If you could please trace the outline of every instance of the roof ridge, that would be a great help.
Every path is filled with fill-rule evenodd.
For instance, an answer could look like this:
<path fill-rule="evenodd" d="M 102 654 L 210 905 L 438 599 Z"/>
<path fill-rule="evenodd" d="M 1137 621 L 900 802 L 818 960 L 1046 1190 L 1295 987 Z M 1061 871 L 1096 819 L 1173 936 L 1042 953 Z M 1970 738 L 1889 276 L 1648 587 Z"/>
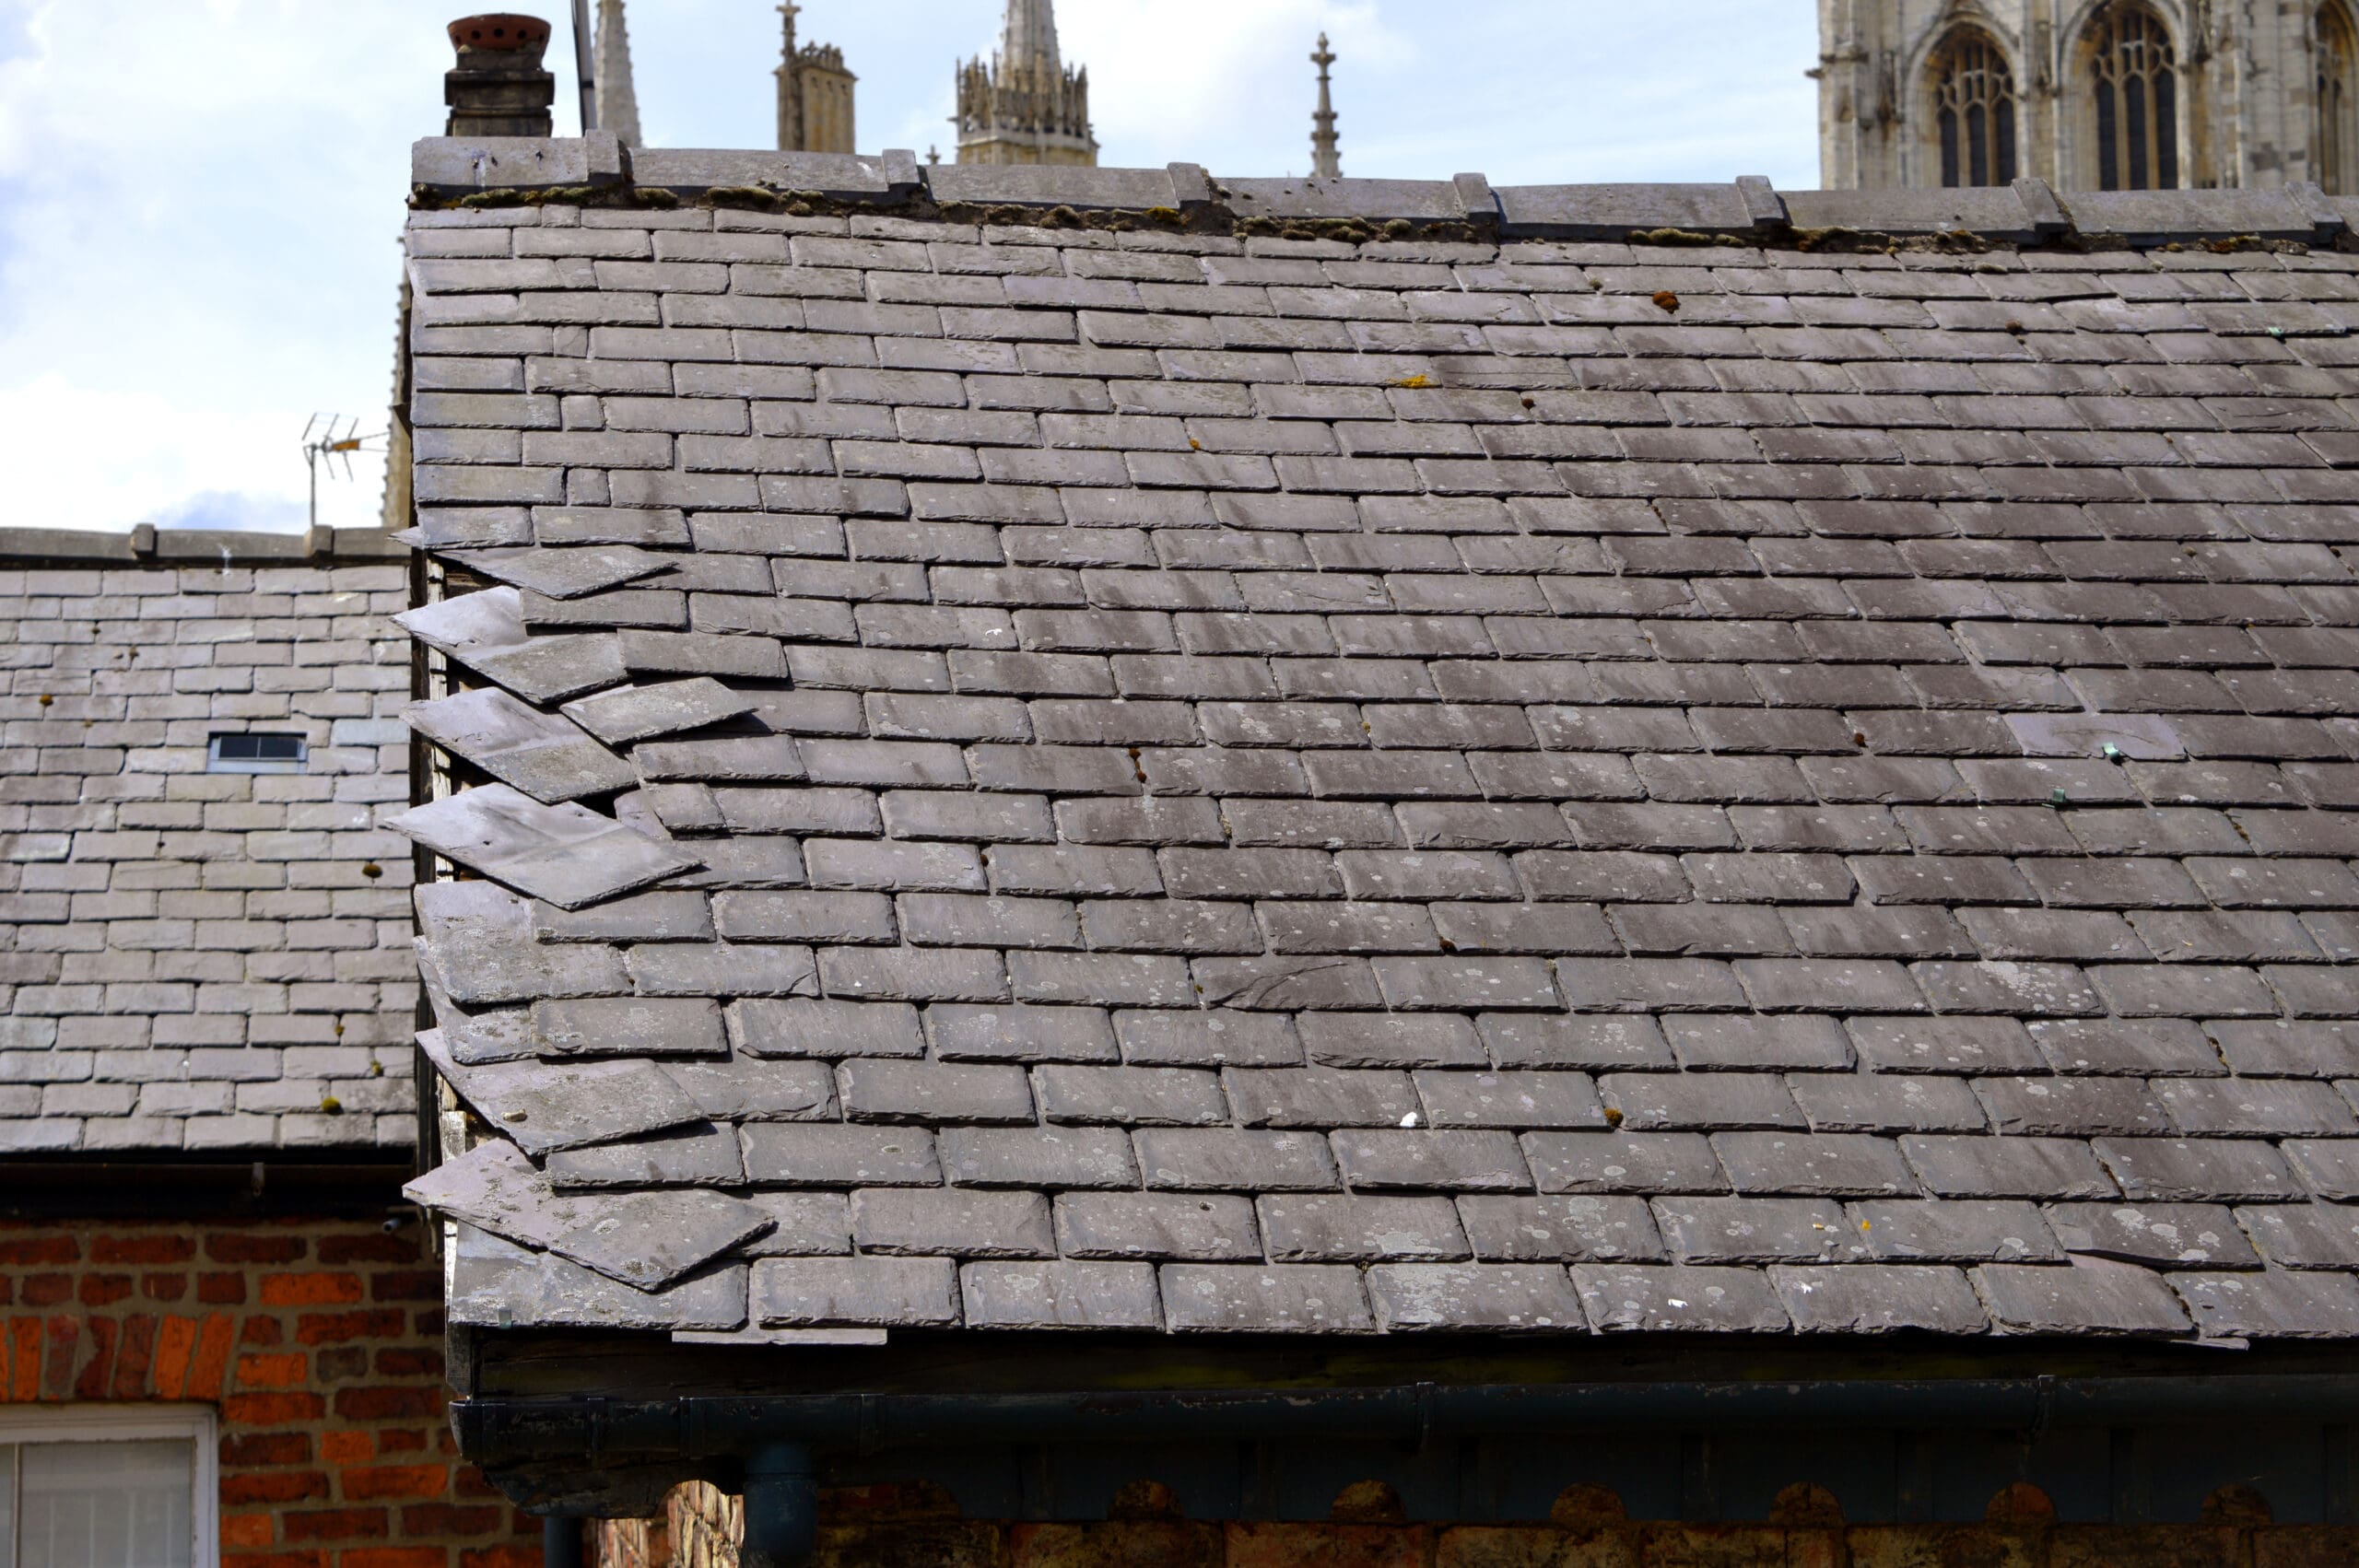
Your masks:
<path fill-rule="evenodd" d="M 1193 163 L 1139 169 L 921 164 L 908 150 L 860 156 L 720 149 L 628 149 L 603 135 L 543 140 L 428 138 L 414 146 L 413 179 L 420 206 L 531 205 L 560 197 L 590 205 L 664 205 L 664 198 L 786 211 L 828 204 L 955 218 L 969 208 L 1067 209 L 1076 224 L 1116 218 L 1253 233 L 1305 225 L 1477 228 L 1503 239 L 1661 240 L 1696 243 L 1821 237 L 1833 233 L 2070 244 L 2080 240 L 2341 242 L 2359 218 L 2359 198 L 2332 197 L 2312 183 L 2280 188 L 2059 193 L 2036 179 L 1991 188 L 1783 192 L 1758 176 L 1714 183 L 1600 183 L 1496 187 L 1478 173 L 1446 181 L 1214 177 Z"/>

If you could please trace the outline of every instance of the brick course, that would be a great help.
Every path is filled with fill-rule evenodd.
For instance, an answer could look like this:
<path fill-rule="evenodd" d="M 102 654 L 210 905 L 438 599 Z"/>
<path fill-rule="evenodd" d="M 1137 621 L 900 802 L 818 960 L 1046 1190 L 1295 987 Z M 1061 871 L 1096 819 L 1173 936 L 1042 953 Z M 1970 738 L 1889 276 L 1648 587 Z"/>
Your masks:
<path fill-rule="evenodd" d="M 539 1523 L 521 1515 L 457 1457 L 443 1409 L 441 1281 L 417 1224 L 388 1235 L 372 1221 L 290 1221 L 211 1226 L 158 1226 L 99 1223 L 0 1224 L 0 1400 L 18 1405 L 147 1401 L 210 1404 L 217 1410 L 222 1568 L 539 1568 Z"/>
<path fill-rule="evenodd" d="M 1567 1487 L 1545 1522 L 1497 1525 L 1403 1523 L 1389 1488 L 1366 1481 L 1344 1490 L 1328 1522 L 1195 1521 L 1179 1516 L 1168 1488 L 1142 1481 L 1124 1488 L 1105 1522 L 1018 1523 L 963 1519 L 940 1488 L 883 1486 L 823 1492 L 818 1568 L 2327 1568 L 2359 1562 L 2359 1528 L 2272 1524 L 2266 1503 L 2244 1487 L 2225 1487 L 2203 1502 L 2201 1523 L 2160 1526 L 2062 1524 L 2039 1489 L 2019 1483 L 1994 1496 L 1981 1524 L 1848 1525 L 1830 1494 L 1806 1482 L 1786 1490 L 1766 1521 L 1703 1524 L 1631 1520 L 1613 1492 L 1588 1484 Z M 736 1568 L 743 1505 L 707 1485 L 675 1489 L 661 1521 L 605 1523 L 594 1531 L 593 1560 L 599 1568 Z"/>

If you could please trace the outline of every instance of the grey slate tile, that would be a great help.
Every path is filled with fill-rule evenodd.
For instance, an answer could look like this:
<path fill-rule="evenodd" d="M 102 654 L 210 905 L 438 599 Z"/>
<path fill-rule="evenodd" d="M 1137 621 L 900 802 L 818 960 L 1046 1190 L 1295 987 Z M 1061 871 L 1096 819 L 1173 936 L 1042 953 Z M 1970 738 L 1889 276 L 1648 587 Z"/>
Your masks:
<path fill-rule="evenodd" d="M 1458 1199 L 1460 1218 L 1476 1258 L 1496 1262 L 1654 1262 L 1666 1256 L 1649 1205 L 1641 1199 L 1579 1196 L 1545 1197 L 1470 1196 Z"/>
<path fill-rule="evenodd" d="M 1075 1258 L 1139 1258 L 1210 1262 L 1257 1260 L 1262 1255 L 1251 1201 L 1238 1196 L 1117 1192 L 1064 1192 L 1054 1198 L 1055 1232 L 1064 1256 Z"/>
<path fill-rule="evenodd" d="M 1307 1265 L 1219 1265 L 1171 1263 L 1158 1270 L 1168 1325 L 1174 1333 L 1310 1331 L 1344 1333 L 1371 1333 L 1376 1328 L 1357 1269 L 1347 1266 Z"/>
<path fill-rule="evenodd" d="M 1798 1333 L 1871 1335 L 1914 1329 L 1947 1334 L 1973 1334 L 1982 1332 L 1989 1322 L 1964 1271 L 1957 1269 L 1917 1264 L 1884 1263 L 1871 1267 L 1772 1267 L 1767 1273 Z"/>
<path fill-rule="evenodd" d="M 1884 1260 L 1961 1263 L 1999 1262 L 2063 1262 L 2066 1255 L 2036 1204 L 2023 1201 L 1963 1199 L 1959 1200 L 1869 1200 L 1850 1205 L 1848 1211 L 1872 1256 Z"/>
<path fill-rule="evenodd" d="M 494 227 L 419 214 L 421 311 L 480 311 L 518 282 L 579 279 L 594 327 L 424 326 L 421 538 L 503 586 L 410 614 L 411 630 L 501 690 L 456 699 L 518 731 L 464 740 L 523 782 L 597 799 L 595 767 L 528 770 L 510 740 L 555 739 L 550 706 L 637 763 L 612 825 L 687 865 L 552 910 L 473 883 L 424 921 L 442 1057 L 486 1104 L 534 1074 L 550 1118 L 615 1117 L 602 1071 L 638 1071 L 665 1116 L 722 1117 L 782 1228 L 745 1248 L 851 1264 L 940 1263 L 920 1289 L 872 1278 L 873 1321 L 1300 1331 L 1527 1327 L 1572 1276 L 1597 1328 L 1783 1332 L 2190 1331 L 2151 1274 L 2091 1272 L 2099 1252 L 2233 1283 L 2189 1299 L 2214 1337 L 2298 1335 L 2356 1318 L 2336 1202 L 2359 1194 L 2353 920 L 2348 604 L 2326 430 L 2286 431 L 2334 395 L 2332 367 L 2213 363 L 2306 298 L 2219 304 L 2292 263 L 2165 252 L 2062 269 L 2054 252 L 1832 260 L 1644 248 L 1239 242 L 875 220 L 787 235 L 748 215 L 587 213 L 577 228 Z M 238 1009 L 144 1015 L 208 1077 L 184 1085 L 130 1070 L 120 1046 L 44 1091 L 86 1140 L 127 1105 L 201 1141 L 306 1136 L 303 1017 Z M 1458 1253 L 1393 1255 L 1382 1231 L 1328 1235 L 1333 1264 L 1263 1264 L 1268 1213 L 1453 1218 Z M 1037 1256 L 948 1276 L 963 1201 L 990 1199 Z M 549 1019 L 683 1021 L 573 1031 L 615 1061 L 529 1060 L 534 1004 Z M 42 868 L 122 865 L 98 829 L 26 837 Z M 852 1189 L 922 1256 L 851 1258 Z M 635 1151 L 568 1156 L 571 1171 L 710 1179 Z M 389 699 L 313 738 L 391 748 Z M 1704 1243 L 1772 1263 L 1664 1269 Z M 612 856 L 558 847 L 557 870 L 606 872 Z M 29 900 L 146 890 L 59 882 Z M 1647 297 L 1667 282 L 1688 302 L 1673 323 Z M 1353 1259 L 1388 1272 L 1371 1308 Z"/>
<path fill-rule="evenodd" d="M 1380 1264 L 1368 1269 L 1367 1284 L 1379 1328 L 1388 1333 L 1426 1329 L 1485 1329 L 1531 1332 L 1576 1327 L 1585 1322 L 1580 1300 L 1562 1268 L 1534 1265 L 1471 1263 L 1467 1264 Z"/>
<path fill-rule="evenodd" d="M 1672 1260 L 1684 1263 L 1849 1262 L 1867 1257 L 1868 1250 L 1838 1204 L 1829 1200 L 1791 1198 L 1753 1198 L 1693 1197 L 1655 1199 L 1651 1207 Z"/>
<path fill-rule="evenodd" d="M 891 1188 L 857 1190 L 851 1195 L 851 1238 L 863 1253 L 894 1256 L 945 1256 L 961 1258 L 1051 1258 L 1056 1253 L 1048 1201 L 1038 1193 Z"/>
<path fill-rule="evenodd" d="M 1375 1262 L 1389 1259 L 1462 1260 L 1471 1255 L 1455 1211 L 1448 1198 L 1321 1195 L 1266 1195 L 1258 1201 L 1262 1232 L 1271 1257 L 1278 1262 Z"/>
<path fill-rule="evenodd" d="M 961 1293 L 968 1327 L 1038 1329 L 1154 1329 L 1162 1326 L 1155 1268 L 1147 1263 L 1062 1260 L 1033 1263 L 971 1262 L 961 1269 Z"/>
<path fill-rule="evenodd" d="M 766 1328 L 836 1326 L 941 1327 L 957 1325 L 960 1313 L 956 1264 L 947 1258 L 760 1258 L 752 1266 L 752 1311 L 755 1321 Z"/>
<path fill-rule="evenodd" d="M 1642 1332 L 1783 1333 L 1791 1325 L 1765 1271 L 1754 1269 L 1664 1267 L 1645 1265 L 1576 1265 L 1571 1275 L 1590 1324 L 1599 1333 Z"/>

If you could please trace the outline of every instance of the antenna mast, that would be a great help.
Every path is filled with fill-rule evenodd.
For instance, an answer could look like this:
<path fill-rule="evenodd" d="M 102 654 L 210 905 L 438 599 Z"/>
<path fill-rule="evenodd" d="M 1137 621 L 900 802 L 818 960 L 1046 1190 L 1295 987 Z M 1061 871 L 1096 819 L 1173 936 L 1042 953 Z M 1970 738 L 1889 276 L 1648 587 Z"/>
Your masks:
<path fill-rule="evenodd" d="M 589 0 L 571 0 L 581 124 L 583 134 L 598 129 L 593 40 L 589 14 Z"/>

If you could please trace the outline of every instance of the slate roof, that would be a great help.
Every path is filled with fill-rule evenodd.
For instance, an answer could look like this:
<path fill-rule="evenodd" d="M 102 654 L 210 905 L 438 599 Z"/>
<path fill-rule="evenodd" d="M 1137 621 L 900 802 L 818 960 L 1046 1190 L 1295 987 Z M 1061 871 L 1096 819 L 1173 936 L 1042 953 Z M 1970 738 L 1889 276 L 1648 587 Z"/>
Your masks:
<path fill-rule="evenodd" d="M 682 154 L 640 154 L 640 193 L 482 194 L 452 206 L 444 181 L 597 175 L 599 145 L 422 146 L 411 252 L 420 531 L 452 595 L 405 619 L 473 686 L 415 718 L 480 784 L 395 824 L 470 872 L 418 891 L 434 1054 L 480 1141 L 415 1189 L 455 1220 L 454 1322 L 730 1333 L 923 1328 L 1394 1333 L 1420 1330 L 2344 1336 L 2359 1333 L 2359 580 L 2358 256 L 2331 248 L 2347 213 L 2310 193 L 1787 194 L 1746 186 L 1572 191 L 1206 181 L 1194 171 L 894 171 L 897 162 Z"/>
<path fill-rule="evenodd" d="M 389 617 L 409 602 L 404 552 L 377 529 L 271 535 L 143 528 L 116 535 L 6 529 L 0 535 L 0 1155 L 401 1147 L 411 1144 L 416 971 L 408 951 L 409 846 L 376 822 L 407 806 L 409 646 Z M 261 775 L 207 772 L 210 737 L 259 731 L 300 734 L 310 753 L 300 774 Z"/>

